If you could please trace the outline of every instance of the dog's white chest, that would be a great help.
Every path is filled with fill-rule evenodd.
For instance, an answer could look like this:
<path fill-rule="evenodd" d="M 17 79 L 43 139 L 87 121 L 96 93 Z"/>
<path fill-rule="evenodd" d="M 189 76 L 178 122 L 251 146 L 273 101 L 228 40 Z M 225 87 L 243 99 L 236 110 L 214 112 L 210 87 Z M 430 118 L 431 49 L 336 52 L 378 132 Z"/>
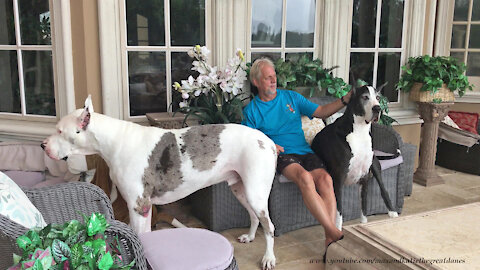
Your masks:
<path fill-rule="evenodd" d="M 371 137 L 369 133 L 370 129 L 370 124 L 357 124 L 353 123 L 353 132 L 346 136 L 346 140 L 349 145 L 351 149 L 352 155 L 349 165 L 349 170 L 347 175 L 347 179 L 345 179 L 345 184 L 350 185 L 356 183 L 364 176 L 368 173 L 372 163 L 373 157 L 373 153 L 372 146 Z"/>

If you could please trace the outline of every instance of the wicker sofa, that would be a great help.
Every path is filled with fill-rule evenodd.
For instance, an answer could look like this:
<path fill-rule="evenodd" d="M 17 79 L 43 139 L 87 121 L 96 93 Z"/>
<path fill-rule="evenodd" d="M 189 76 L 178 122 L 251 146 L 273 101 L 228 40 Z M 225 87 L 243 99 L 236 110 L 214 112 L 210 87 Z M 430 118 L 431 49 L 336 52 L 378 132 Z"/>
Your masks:
<path fill-rule="evenodd" d="M 403 159 L 403 163 L 382 171 L 382 175 L 384 183 L 393 205 L 400 214 L 402 210 L 405 196 L 411 194 L 416 146 L 404 143 L 398 133 L 391 128 L 382 125 L 374 124 L 371 131 L 373 148 L 388 153 L 395 153 L 399 148 Z M 189 196 L 193 214 L 205 223 L 208 228 L 215 231 L 219 231 L 239 227 L 246 227 L 250 225 L 248 213 L 234 197 L 226 183 L 222 183 L 200 190 Z M 279 175 L 275 176 L 269 200 L 269 206 L 270 216 L 275 226 L 275 235 L 278 236 L 286 232 L 318 224 L 317 220 L 312 216 L 304 205 L 300 191 L 293 182 L 281 183 L 279 179 Z M 344 213 L 343 217 L 344 221 L 360 218 L 360 205 L 359 190 L 357 185 L 343 188 L 342 198 Z M 381 197 L 377 181 L 369 181 L 369 194 L 367 215 L 388 213 L 388 211 Z M 331 102 L 332 98 L 315 98 L 311 100 L 321 105 Z"/>

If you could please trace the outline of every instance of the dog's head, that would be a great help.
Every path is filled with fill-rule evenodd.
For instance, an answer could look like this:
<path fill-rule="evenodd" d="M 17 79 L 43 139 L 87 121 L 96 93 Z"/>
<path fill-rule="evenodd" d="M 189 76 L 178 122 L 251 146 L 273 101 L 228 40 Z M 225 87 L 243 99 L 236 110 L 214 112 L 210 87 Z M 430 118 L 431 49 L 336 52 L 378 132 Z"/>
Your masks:
<path fill-rule="evenodd" d="M 90 95 L 89 95 L 85 102 L 85 105 L 84 109 L 79 109 L 63 117 L 56 125 L 56 132 L 43 141 L 41 146 L 49 157 L 56 160 L 66 160 L 71 155 L 86 155 L 98 153 L 95 149 L 95 138 L 91 132 L 88 129 L 90 123 L 91 115 L 94 113 Z"/>
<path fill-rule="evenodd" d="M 380 119 L 381 109 L 379 101 L 380 99 L 379 93 L 385 85 L 381 85 L 377 90 L 372 86 L 363 86 L 359 88 L 353 88 L 353 93 L 350 100 L 349 105 L 352 111 L 353 115 L 359 117 L 368 124 L 373 121 L 376 122 Z"/>

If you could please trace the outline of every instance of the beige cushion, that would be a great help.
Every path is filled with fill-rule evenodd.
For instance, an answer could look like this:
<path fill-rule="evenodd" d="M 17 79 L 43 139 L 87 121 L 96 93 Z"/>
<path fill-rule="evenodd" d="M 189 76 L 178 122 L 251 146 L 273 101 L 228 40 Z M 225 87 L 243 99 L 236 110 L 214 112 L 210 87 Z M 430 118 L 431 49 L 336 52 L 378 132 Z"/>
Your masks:
<path fill-rule="evenodd" d="M 319 118 L 315 118 L 311 119 L 306 116 L 302 116 L 301 120 L 302 122 L 302 127 L 305 137 L 306 141 L 310 146 L 312 142 L 317 133 L 321 131 L 325 126 L 323 120 Z"/>

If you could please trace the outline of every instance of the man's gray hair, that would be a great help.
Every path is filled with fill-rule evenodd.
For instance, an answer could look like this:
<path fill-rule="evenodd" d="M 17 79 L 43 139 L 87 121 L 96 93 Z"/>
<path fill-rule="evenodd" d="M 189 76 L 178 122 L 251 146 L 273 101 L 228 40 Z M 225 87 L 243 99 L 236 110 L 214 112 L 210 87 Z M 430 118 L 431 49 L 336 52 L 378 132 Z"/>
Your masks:
<path fill-rule="evenodd" d="M 263 57 L 254 61 L 254 62 L 251 67 L 250 72 L 250 79 L 251 81 L 260 79 L 261 73 L 261 69 L 264 65 L 268 65 L 273 68 L 275 68 L 273 63 L 269 58 Z"/>

